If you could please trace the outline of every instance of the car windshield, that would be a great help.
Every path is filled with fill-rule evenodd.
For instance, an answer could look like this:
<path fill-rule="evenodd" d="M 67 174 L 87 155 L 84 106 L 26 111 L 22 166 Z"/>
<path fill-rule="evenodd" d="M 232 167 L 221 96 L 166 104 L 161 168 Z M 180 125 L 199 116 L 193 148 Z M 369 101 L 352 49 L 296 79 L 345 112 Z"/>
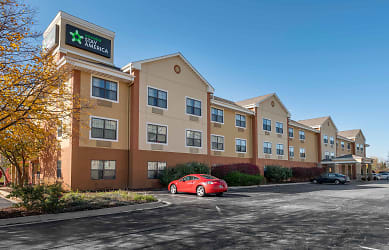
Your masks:
<path fill-rule="evenodd" d="M 200 176 L 206 179 L 219 179 L 215 177 L 210 175 L 202 175 Z"/>

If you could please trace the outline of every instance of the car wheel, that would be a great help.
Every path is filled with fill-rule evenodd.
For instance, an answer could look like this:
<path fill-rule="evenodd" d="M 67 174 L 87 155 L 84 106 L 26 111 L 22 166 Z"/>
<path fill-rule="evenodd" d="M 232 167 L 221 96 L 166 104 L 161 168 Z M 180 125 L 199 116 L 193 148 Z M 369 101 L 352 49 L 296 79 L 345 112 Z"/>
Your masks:
<path fill-rule="evenodd" d="M 315 184 L 319 183 L 318 182 L 315 178 L 312 182 Z"/>
<path fill-rule="evenodd" d="M 222 192 L 218 193 L 216 193 L 216 196 L 220 197 L 224 195 L 224 193 Z"/>
<path fill-rule="evenodd" d="M 176 194 L 177 192 L 177 188 L 175 184 L 172 184 L 170 188 L 170 193 L 172 194 Z"/>
<path fill-rule="evenodd" d="M 196 190 L 197 195 L 200 197 L 206 196 L 205 195 L 205 190 L 203 186 L 198 186 Z"/>
<path fill-rule="evenodd" d="M 335 180 L 334 182 L 336 185 L 340 184 L 340 181 L 339 180 Z"/>

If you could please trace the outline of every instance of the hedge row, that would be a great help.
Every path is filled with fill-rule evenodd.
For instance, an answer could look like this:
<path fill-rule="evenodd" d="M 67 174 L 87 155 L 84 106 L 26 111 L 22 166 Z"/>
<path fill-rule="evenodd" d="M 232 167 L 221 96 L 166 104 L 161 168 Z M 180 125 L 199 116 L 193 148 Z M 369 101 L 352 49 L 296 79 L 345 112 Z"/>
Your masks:
<path fill-rule="evenodd" d="M 223 179 L 227 175 L 232 172 L 238 172 L 250 175 L 260 175 L 259 167 L 253 164 L 246 163 L 242 163 L 240 164 L 218 165 L 212 167 L 211 172 L 213 176 Z"/>

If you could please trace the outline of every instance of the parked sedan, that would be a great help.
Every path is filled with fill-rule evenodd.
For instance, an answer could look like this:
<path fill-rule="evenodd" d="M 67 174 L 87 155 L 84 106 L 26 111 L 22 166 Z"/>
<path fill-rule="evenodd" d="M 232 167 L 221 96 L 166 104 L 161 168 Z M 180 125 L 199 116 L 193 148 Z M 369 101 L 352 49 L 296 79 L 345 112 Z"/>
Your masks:
<path fill-rule="evenodd" d="M 199 196 L 205 196 L 206 194 L 210 194 L 214 193 L 218 196 L 222 196 L 224 192 L 226 192 L 228 188 L 227 183 L 223 180 L 217 178 L 213 176 L 204 174 L 192 174 L 183 177 L 177 180 L 172 181 L 169 185 L 168 189 L 170 193 L 175 194 L 179 192 L 186 193 L 195 193 Z"/>
<path fill-rule="evenodd" d="M 387 172 L 380 172 L 382 173 L 378 173 L 376 176 L 378 180 L 389 180 L 389 173 Z"/>
<path fill-rule="evenodd" d="M 350 182 L 350 178 L 347 176 L 341 174 L 331 173 L 325 173 L 318 177 L 312 179 L 311 181 L 316 184 L 317 183 L 321 184 L 322 183 L 329 183 L 340 184 L 344 184 L 348 182 Z"/>

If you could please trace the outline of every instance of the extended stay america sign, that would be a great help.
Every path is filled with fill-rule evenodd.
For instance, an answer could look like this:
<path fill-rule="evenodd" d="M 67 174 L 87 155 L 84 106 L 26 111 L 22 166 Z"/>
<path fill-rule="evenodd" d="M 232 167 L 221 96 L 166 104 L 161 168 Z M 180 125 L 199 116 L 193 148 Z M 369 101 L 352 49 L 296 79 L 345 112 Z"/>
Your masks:
<path fill-rule="evenodd" d="M 109 58 L 111 57 L 111 40 L 102 37 L 91 33 L 82 29 L 73 26 L 66 23 L 66 36 L 65 40 L 66 44 L 85 50 L 89 51 L 96 54 Z"/>

